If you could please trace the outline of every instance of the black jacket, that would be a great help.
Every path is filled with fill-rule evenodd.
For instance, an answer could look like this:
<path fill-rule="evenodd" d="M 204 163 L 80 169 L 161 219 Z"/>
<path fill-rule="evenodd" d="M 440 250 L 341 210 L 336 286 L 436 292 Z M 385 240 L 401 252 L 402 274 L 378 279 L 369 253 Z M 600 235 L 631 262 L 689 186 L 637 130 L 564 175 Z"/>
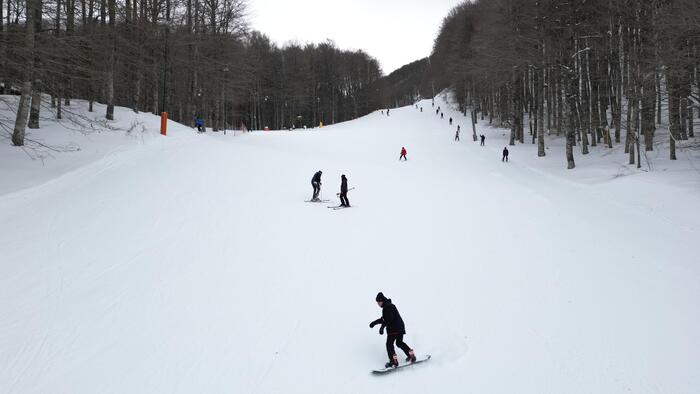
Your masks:
<path fill-rule="evenodd" d="M 341 180 L 341 193 L 346 194 L 348 191 L 347 179 L 346 177 L 342 177 Z"/>
<path fill-rule="evenodd" d="M 374 321 L 372 325 L 381 324 L 386 330 L 388 335 L 403 335 L 406 333 L 404 323 L 396 307 L 392 302 L 390 298 L 384 302 L 382 308 L 382 317 Z"/>
<path fill-rule="evenodd" d="M 315 182 L 321 183 L 321 177 L 322 173 L 320 171 L 316 173 L 315 173 L 312 179 L 312 183 Z"/>

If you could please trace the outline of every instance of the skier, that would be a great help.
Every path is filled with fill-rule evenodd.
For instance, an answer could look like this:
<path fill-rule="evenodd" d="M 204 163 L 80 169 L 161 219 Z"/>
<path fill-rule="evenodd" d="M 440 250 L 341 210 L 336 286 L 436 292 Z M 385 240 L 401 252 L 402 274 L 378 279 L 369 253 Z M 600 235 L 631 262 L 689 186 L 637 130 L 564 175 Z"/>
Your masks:
<path fill-rule="evenodd" d="M 339 196 L 341 202 L 340 207 L 345 207 L 349 208 L 350 206 L 349 201 L 347 197 L 348 190 L 347 179 L 345 175 L 341 175 L 341 189 L 340 193 L 336 194 Z"/>
<path fill-rule="evenodd" d="M 381 324 L 379 331 L 380 335 L 383 335 L 385 327 L 387 332 L 386 348 L 389 361 L 385 365 L 386 368 L 399 366 L 398 359 L 394 347 L 394 342 L 407 356 L 406 361 L 412 363 L 416 361 L 416 357 L 414 351 L 402 340 L 405 333 L 405 325 L 396 307 L 391 300 L 386 298 L 380 291 L 375 299 L 379 307 L 382 308 L 382 317 L 368 324 L 372 329 L 375 325 Z"/>
<path fill-rule="evenodd" d="M 421 114 L 423 112 L 423 108 L 421 105 L 420 110 Z"/>
<path fill-rule="evenodd" d="M 436 111 L 436 115 L 438 115 L 440 110 L 438 108 Z"/>
<path fill-rule="evenodd" d="M 321 185 L 321 181 L 322 171 L 319 170 L 319 171 L 315 173 L 311 181 L 311 182 L 313 189 L 313 196 L 311 201 L 319 201 L 318 196 L 320 191 Z"/>
<path fill-rule="evenodd" d="M 504 146 L 503 155 L 502 161 L 507 162 L 508 162 L 508 158 L 509 152 L 506 146 L 505 148 Z"/>
<path fill-rule="evenodd" d="M 381 111 L 381 115 L 383 116 L 384 115 L 384 111 L 382 109 Z"/>
<path fill-rule="evenodd" d="M 442 120 L 443 118 L 444 120 L 444 113 L 441 112 L 440 115 Z"/>
<path fill-rule="evenodd" d="M 449 124 L 451 127 L 453 123 L 453 119 L 451 118 L 449 118 Z"/>
<path fill-rule="evenodd" d="M 388 107 L 387 109 L 386 113 L 387 111 L 387 116 L 390 116 L 390 110 Z"/>
<path fill-rule="evenodd" d="M 204 120 L 200 117 L 196 117 L 195 121 L 195 125 L 197 128 L 198 132 L 203 132 L 204 122 Z"/>
<path fill-rule="evenodd" d="M 460 129 L 458 126 L 455 137 L 455 141 L 460 141 L 459 135 L 460 133 Z"/>
<path fill-rule="evenodd" d="M 404 161 L 408 161 L 407 160 L 406 156 L 407 152 L 405 148 L 406 147 L 402 147 L 401 151 L 400 158 L 399 160 L 404 159 Z"/>
<path fill-rule="evenodd" d="M 481 141 L 480 145 L 483 146 L 485 146 L 485 137 L 482 133 L 480 136 L 480 141 Z"/>

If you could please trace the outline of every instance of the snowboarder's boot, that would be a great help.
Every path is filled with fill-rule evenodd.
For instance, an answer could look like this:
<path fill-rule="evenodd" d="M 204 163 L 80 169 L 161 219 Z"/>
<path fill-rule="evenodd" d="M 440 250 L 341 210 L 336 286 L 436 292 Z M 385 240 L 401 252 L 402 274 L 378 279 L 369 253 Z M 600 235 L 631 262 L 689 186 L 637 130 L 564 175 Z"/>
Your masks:
<path fill-rule="evenodd" d="M 398 358 L 396 354 L 394 354 L 392 359 L 388 362 L 385 364 L 385 368 L 389 368 L 393 367 L 395 368 L 399 366 Z"/>
<path fill-rule="evenodd" d="M 410 362 L 412 363 L 416 362 L 416 357 L 413 350 L 410 350 L 408 355 L 406 359 L 406 362 Z"/>

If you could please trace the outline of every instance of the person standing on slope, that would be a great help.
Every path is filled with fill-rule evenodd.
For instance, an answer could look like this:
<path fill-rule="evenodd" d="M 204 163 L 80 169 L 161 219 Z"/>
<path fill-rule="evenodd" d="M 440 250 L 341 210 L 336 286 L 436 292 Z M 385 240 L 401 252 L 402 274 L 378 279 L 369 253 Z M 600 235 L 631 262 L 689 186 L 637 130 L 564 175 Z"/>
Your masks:
<path fill-rule="evenodd" d="M 455 137 L 455 141 L 460 141 L 460 136 L 459 138 L 460 132 L 460 127 L 458 126 Z"/>
<path fill-rule="evenodd" d="M 340 207 L 344 207 L 349 208 L 350 206 L 349 201 L 347 197 L 348 190 L 347 179 L 345 175 L 341 175 L 341 189 L 339 194 L 338 192 L 338 195 L 340 199 Z"/>
<path fill-rule="evenodd" d="M 379 292 L 375 299 L 379 307 L 382 308 L 382 316 L 368 325 L 372 328 L 380 323 L 381 325 L 379 332 L 381 336 L 386 328 L 387 333 L 386 348 L 389 361 L 385 365 L 386 368 L 392 367 L 398 367 L 399 364 L 397 355 L 394 348 L 394 342 L 407 356 L 406 361 L 412 363 L 416 361 L 416 357 L 414 351 L 402 340 L 405 333 L 405 326 L 398 310 L 391 300 L 385 297 L 382 292 Z"/>
<path fill-rule="evenodd" d="M 452 126 L 453 122 L 453 120 L 450 116 L 449 121 L 449 125 Z"/>
<path fill-rule="evenodd" d="M 313 196 L 311 201 L 318 201 L 318 196 L 320 191 L 321 185 L 321 181 L 322 171 L 318 170 L 320 171 L 316 172 L 312 178 L 311 182 L 313 189 Z"/>
<path fill-rule="evenodd" d="M 502 162 L 508 162 L 508 158 L 509 152 L 507 148 L 508 147 L 504 147 L 503 154 Z"/>
<path fill-rule="evenodd" d="M 387 108 L 387 116 L 390 116 L 390 110 L 391 109 Z"/>
<path fill-rule="evenodd" d="M 405 148 L 406 147 L 402 147 L 401 151 L 400 158 L 399 160 L 404 159 L 404 161 L 407 161 L 406 154 L 407 156 L 407 152 Z"/>
<path fill-rule="evenodd" d="M 485 137 L 482 133 L 480 136 L 480 141 L 481 141 L 480 145 L 483 146 L 485 146 Z"/>

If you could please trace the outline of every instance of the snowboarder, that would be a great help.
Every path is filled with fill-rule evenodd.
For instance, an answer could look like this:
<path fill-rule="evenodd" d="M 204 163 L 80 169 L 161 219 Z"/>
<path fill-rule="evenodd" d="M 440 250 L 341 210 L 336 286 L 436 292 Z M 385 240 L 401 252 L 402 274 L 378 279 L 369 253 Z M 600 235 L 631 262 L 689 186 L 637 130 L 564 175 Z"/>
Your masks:
<path fill-rule="evenodd" d="M 451 118 L 449 118 L 449 124 L 451 127 L 453 123 L 453 119 Z"/>
<path fill-rule="evenodd" d="M 507 148 L 508 147 L 504 147 L 503 154 L 502 162 L 508 162 L 508 158 L 509 152 Z"/>
<path fill-rule="evenodd" d="M 480 146 L 485 146 L 485 137 L 482 133 L 480 136 Z"/>
<path fill-rule="evenodd" d="M 386 368 L 392 367 L 398 367 L 399 363 L 394 347 L 394 342 L 407 356 L 406 361 L 412 363 L 416 361 L 416 357 L 414 351 L 402 340 L 405 333 L 405 325 L 396 307 L 391 300 L 386 298 L 380 291 L 375 299 L 379 307 L 382 308 L 382 317 L 368 324 L 372 329 L 375 325 L 381 324 L 379 331 L 380 335 L 384 335 L 385 327 L 387 332 L 386 349 L 389 360 L 385 365 Z"/>
<path fill-rule="evenodd" d="M 319 171 L 315 173 L 311 181 L 311 182 L 313 189 L 313 196 L 311 201 L 319 201 L 318 196 L 320 191 L 321 185 L 321 181 L 322 171 L 319 170 Z"/>
<path fill-rule="evenodd" d="M 199 132 L 203 132 L 204 122 L 204 120 L 200 117 L 196 117 L 195 121 L 195 125 L 198 131 Z"/>
<path fill-rule="evenodd" d="M 406 147 L 402 147 L 400 155 L 400 159 L 398 160 L 404 159 L 404 161 L 408 161 L 407 160 L 406 156 L 407 152 L 405 148 Z"/>
<path fill-rule="evenodd" d="M 349 208 L 350 206 L 349 201 L 347 197 L 348 190 L 347 179 L 345 175 L 341 175 L 341 188 L 340 193 L 336 194 L 339 196 L 340 200 L 340 207 L 345 207 Z"/>

